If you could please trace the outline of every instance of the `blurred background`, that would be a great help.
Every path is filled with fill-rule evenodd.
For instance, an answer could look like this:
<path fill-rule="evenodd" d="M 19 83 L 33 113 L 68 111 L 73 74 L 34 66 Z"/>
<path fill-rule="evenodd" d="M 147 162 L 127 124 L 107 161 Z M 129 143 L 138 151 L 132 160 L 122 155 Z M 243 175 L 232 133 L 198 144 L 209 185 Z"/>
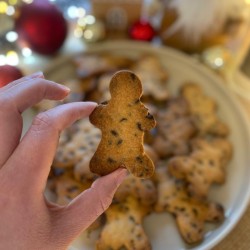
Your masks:
<path fill-rule="evenodd" d="M 122 39 L 132 43 L 141 42 L 154 46 L 160 46 L 173 49 L 174 52 L 183 54 L 194 63 L 203 65 L 209 69 L 211 74 L 217 74 L 223 84 L 241 101 L 241 107 L 247 109 L 250 118 L 250 0 L 89 0 L 0 0 L 0 87 L 22 76 L 38 71 L 50 72 L 49 79 L 53 72 L 53 65 L 58 65 L 57 62 L 66 57 L 70 57 L 74 59 L 83 52 L 94 46 L 101 47 L 103 43 L 110 41 L 119 43 Z M 92 58 L 82 57 L 77 63 L 81 73 L 77 77 L 69 75 L 69 79 L 64 79 L 72 67 L 67 59 L 62 66 L 56 68 L 56 74 L 66 81 L 59 82 L 65 84 L 71 88 L 71 93 L 66 101 L 93 100 L 100 103 L 102 97 L 106 100 L 110 78 L 110 74 L 104 74 L 132 62 L 128 61 L 115 60 L 115 65 L 106 55 L 97 57 L 92 54 Z M 156 66 L 152 67 L 152 60 L 137 68 L 150 83 L 148 87 L 148 96 L 153 95 L 159 104 L 167 99 L 166 84 L 172 72 L 165 71 L 156 61 Z M 237 232 L 229 235 L 230 240 L 234 238 L 239 245 L 248 241 L 249 224 L 241 224 Z M 81 172 L 81 166 L 87 166 L 89 158 L 82 157 L 82 151 L 78 151 L 82 160 L 77 171 Z M 35 108 L 42 110 L 50 108 L 59 103 L 45 103 Z M 242 245 L 237 248 L 227 239 L 227 245 L 223 248 L 216 249 L 227 249 L 232 244 L 232 249 L 242 249 Z M 242 124 L 234 119 L 233 112 L 228 117 L 239 126 L 240 133 Z M 24 118 L 24 127 L 27 128 L 30 120 Z M 67 142 L 65 138 L 60 142 L 63 149 Z M 176 72 L 181 74 L 186 70 L 181 68 Z M 219 101 L 227 105 L 222 95 Z M 158 86 L 155 93 L 151 83 Z M 237 152 L 246 152 L 237 146 Z M 245 217 L 243 222 L 248 223 L 249 219 Z M 147 139 L 152 142 L 153 135 Z M 226 200 L 230 193 L 225 193 Z M 70 165 L 70 172 L 74 167 Z M 244 249 L 249 249 L 247 244 Z M 83 143 L 86 139 L 80 139 Z M 64 158 L 58 158 L 63 162 Z M 240 188 L 241 182 L 237 183 Z M 250 213 L 248 208 L 247 217 Z M 158 85 L 154 80 L 158 80 Z M 240 138 L 236 138 L 238 143 Z M 232 221 L 236 221 L 233 216 Z M 144 57 L 140 62 L 144 61 Z"/>
<path fill-rule="evenodd" d="M 75 1 L 67 0 L 0 0 L 0 85 L 26 74 L 45 69 L 49 63 L 63 55 L 74 54 L 85 50 L 89 46 L 107 41 L 124 39 L 131 40 L 138 40 L 154 44 L 172 47 L 189 55 L 196 58 L 202 63 L 211 68 L 229 82 L 235 91 L 246 98 L 250 98 L 250 82 L 248 84 L 250 58 L 249 52 L 250 38 L 250 0 L 188 0 L 79 0 Z M 237 80 L 234 79 L 237 74 Z"/>

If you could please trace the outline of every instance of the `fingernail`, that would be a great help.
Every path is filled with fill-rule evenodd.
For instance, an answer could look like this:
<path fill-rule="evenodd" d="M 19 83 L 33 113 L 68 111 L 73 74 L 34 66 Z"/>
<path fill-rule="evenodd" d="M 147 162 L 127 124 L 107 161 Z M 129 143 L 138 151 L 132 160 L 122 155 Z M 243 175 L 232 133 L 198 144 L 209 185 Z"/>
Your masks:
<path fill-rule="evenodd" d="M 123 168 L 118 169 L 120 170 L 116 170 L 119 171 L 117 177 L 119 183 L 120 183 L 127 177 L 129 173 L 127 169 Z"/>
<path fill-rule="evenodd" d="M 83 102 L 89 106 L 91 106 L 95 108 L 98 104 L 94 102 Z"/>
<path fill-rule="evenodd" d="M 43 75 L 44 77 L 43 72 L 39 71 L 37 72 L 36 72 L 30 75 L 31 78 L 41 77 L 42 76 L 43 78 Z"/>
<path fill-rule="evenodd" d="M 65 90 L 66 92 L 70 92 L 72 90 L 66 86 L 65 86 L 61 84 L 59 84 L 61 88 Z"/>

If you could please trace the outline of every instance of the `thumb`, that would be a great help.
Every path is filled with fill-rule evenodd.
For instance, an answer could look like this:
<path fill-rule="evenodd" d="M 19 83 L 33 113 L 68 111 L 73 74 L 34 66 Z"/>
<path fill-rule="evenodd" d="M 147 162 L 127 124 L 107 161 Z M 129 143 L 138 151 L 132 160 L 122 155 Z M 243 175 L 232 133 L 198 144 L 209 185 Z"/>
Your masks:
<path fill-rule="evenodd" d="M 89 227 L 110 205 L 112 201 L 114 195 L 117 189 L 127 175 L 127 169 L 120 168 L 108 175 L 99 178 L 92 184 L 91 188 L 88 189 L 75 198 L 69 205 L 62 208 L 56 215 L 57 220 L 55 224 L 55 235 L 60 234 L 61 241 L 65 240 L 67 244 L 74 240 L 81 232 Z"/>

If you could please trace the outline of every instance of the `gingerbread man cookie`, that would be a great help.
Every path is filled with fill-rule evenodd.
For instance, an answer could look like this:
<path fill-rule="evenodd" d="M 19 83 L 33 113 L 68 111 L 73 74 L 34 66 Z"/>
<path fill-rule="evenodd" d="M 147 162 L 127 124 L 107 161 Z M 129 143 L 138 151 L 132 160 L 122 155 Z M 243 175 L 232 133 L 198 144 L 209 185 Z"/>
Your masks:
<path fill-rule="evenodd" d="M 139 204 L 138 200 L 131 196 L 128 196 L 126 200 L 122 203 L 112 204 L 108 209 L 105 214 L 106 214 L 107 221 L 101 232 L 99 240 L 97 241 L 96 248 L 98 250 L 118 250 L 127 249 L 146 250 L 152 250 L 151 245 L 149 240 L 144 230 L 142 225 L 143 219 L 148 213 L 147 209 Z"/>
<path fill-rule="evenodd" d="M 168 99 L 165 109 L 160 110 L 157 114 L 156 118 L 158 122 L 157 127 L 157 134 L 153 146 L 157 153 L 162 157 L 166 157 L 174 155 L 184 155 L 189 153 L 189 142 L 196 132 L 196 129 L 189 114 L 188 104 L 183 97 L 177 97 Z"/>
<path fill-rule="evenodd" d="M 224 210 L 222 206 L 218 203 L 205 200 L 197 200 L 189 196 L 190 195 L 186 192 L 186 188 L 183 182 L 175 179 L 168 174 L 166 166 L 157 168 L 154 178 L 157 182 L 158 194 L 158 200 L 155 206 L 155 212 L 169 212 L 174 216 L 181 235 L 186 243 L 192 244 L 200 242 L 203 238 L 205 233 L 205 223 L 208 222 L 213 223 L 217 223 L 223 221 L 224 217 Z"/>
<path fill-rule="evenodd" d="M 147 178 L 153 175 L 154 171 L 154 165 L 151 159 L 144 153 L 143 142 L 144 132 L 149 130 L 155 127 L 156 123 L 153 116 L 149 113 L 147 108 L 141 103 L 140 98 L 142 94 L 142 86 L 140 81 L 136 75 L 129 71 L 119 71 L 111 79 L 110 87 L 111 99 L 107 104 L 102 104 L 97 107 L 90 116 L 90 122 L 102 131 L 102 139 L 95 153 L 90 162 L 90 170 L 94 173 L 101 175 L 105 175 L 120 167 L 125 167 L 135 176 L 143 178 Z"/>
<path fill-rule="evenodd" d="M 188 184 L 188 190 L 189 194 L 198 198 L 206 198 L 208 194 L 210 187 L 213 183 L 221 184 L 224 183 L 226 176 L 225 167 L 231 158 L 232 154 L 232 146 L 228 140 L 221 138 L 215 138 L 208 140 L 201 138 L 196 138 L 192 143 L 192 153 L 187 156 L 177 156 L 172 158 L 168 163 L 169 173 L 176 177 L 176 178 L 185 180 Z"/>
<path fill-rule="evenodd" d="M 140 179 L 130 174 L 126 178 L 116 191 L 114 198 L 115 201 L 119 201 L 120 202 L 124 201 L 129 195 L 132 196 L 137 199 L 139 203 L 146 207 L 150 207 L 151 206 L 155 203 L 157 198 L 157 194 L 155 186 L 152 180 L 150 179 Z"/>
<path fill-rule="evenodd" d="M 181 95 L 187 100 L 190 110 L 190 112 L 193 118 L 193 122 L 201 135 L 210 134 L 220 136 L 227 136 L 229 133 L 229 129 L 227 125 L 218 118 L 217 113 L 217 104 L 214 99 L 206 95 L 203 91 L 201 87 L 193 83 L 186 83 L 181 89 Z"/>

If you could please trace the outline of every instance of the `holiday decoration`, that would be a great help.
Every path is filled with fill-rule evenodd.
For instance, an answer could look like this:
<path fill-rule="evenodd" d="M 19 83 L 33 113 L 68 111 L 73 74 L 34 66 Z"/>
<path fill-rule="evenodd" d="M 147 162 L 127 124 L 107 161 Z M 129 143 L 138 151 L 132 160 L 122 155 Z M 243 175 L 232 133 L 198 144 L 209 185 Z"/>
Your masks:
<path fill-rule="evenodd" d="M 9 65 L 3 65 L 5 66 L 0 66 L 0 87 L 2 87 L 9 83 L 22 77 L 23 75 L 21 71 L 16 67 Z"/>
<path fill-rule="evenodd" d="M 69 19 L 79 18 L 82 14 L 83 11 L 81 10 L 89 11 L 90 7 L 90 3 L 89 0 L 52 0 L 49 1 L 54 2 L 57 6 L 63 13 L 66 18 Z"/>
<path fill-rule="evenodd" d="M 143 21 L 137 21 L 131 28 L 129 32 L 130 37 L 135 40 L 147 41 L 151 41 L 155 35 L 155 32 L 153 28 L 149 22 Z"/>
<path fill-rule="evenodd" d="M 56 6 L 50 3 L 46 0 L 34 0 L 34 2 L 30 4 L 24 4 L 20 7 L 19 14 L 16 20 L 15 24 L 16 30 L 19 36 L 19 41 L 22 46 L 27 46 L 36 52 L 42 54 L 46 55 L 50 55 L 54 53 L 62 46 L 67 34 L 67 25 L 62 13 L 58 10 Z"/>
<path fill-rule="evenodd" d="M 143 0 L 125 0 L 121 1 L 107 0 L 91 0 L 93 15 L 97 18 L 101 20 L 105 23 L 106 29 L 108 31 L 108 35 L 113 37 L 120 36 L 126 36 L 128 27 L 129 27 L 136 21 L 140 18 L 142 10 Z"/>
<path fill-rule="evenodd" d="M 82 37 L 85 42 L 90 43 L 96 42 L 101 40 L 105 38 L 106 33 L 104 24 L 102 21 L 98 20 L 93 16 L 92 15 L 88 15 L 84 17 L 79 19 L 78 22 L 78 26 L 75 31 L 75 36 L 80 37 Z"/>
<path fill-rule="evenodd" d="M 228 44 L 237 37 L 242 26 L 249 17 L 250 10 L 246 3 L 246 0 L 209 0 L 211 1 L 203 0 L 171 0 L 173 1 L 165 0 L 164 3 L 164 12 L 161 27 L 161 37 L 165 44 L 181 49 L 188 52 L 200 52 L 207 48 L 218 45 L 229 46 Z"/>

